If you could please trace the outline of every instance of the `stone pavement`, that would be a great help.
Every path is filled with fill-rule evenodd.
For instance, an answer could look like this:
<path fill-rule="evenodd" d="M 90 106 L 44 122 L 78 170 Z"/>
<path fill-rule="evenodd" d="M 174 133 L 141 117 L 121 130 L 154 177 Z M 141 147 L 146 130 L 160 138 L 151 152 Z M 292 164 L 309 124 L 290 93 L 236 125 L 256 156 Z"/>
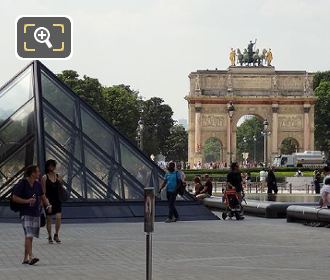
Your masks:
<path fill-rule="evenodd" d="M 330 271 L 330 230 L 323 228 L 312 228 L 297 224 L 288 224 L 283 220 L 270 220 L 248 216 L 245 221 L 212 221 L 180 222 L 173 224 L 157 223 L 154 235 L 153 266 L 155 280 L 183 279 L 187 280 L 216 279 L 248 280 L 286 279 L 295 280 L 314 279 L 329 279 Z M 41 238 L 35 242 L 35 255 L 41 258 L 41 262 L 35 267 L 21 265 L 23 234 L 19 224 L 0 224 L 0 280 L 46 280 L 57 279 L 61 280 L 110 279 L 145 279 L 145 239 L 142 223 L 110 223 L 108 224 L 67 224 L 63 226 L 63 232 L 62 236 L 63 244 L 59 245 L 47 245 L 45 229 L 42 229 Z"/>

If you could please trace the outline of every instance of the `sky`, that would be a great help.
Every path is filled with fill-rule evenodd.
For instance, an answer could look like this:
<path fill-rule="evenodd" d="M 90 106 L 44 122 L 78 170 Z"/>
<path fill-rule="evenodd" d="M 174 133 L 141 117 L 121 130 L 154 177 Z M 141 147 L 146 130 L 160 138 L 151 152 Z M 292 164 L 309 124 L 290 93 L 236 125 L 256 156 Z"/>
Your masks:
<path fill-rule="evenodd" d="M 15 55 L 15 19 L 23 15 L 69 15 L 73 21 L 73 56 L 69 61 L 41 61 L 56 74 L 66 69 L 76 70 L 80 74 L 98 78 L 103 85 L 128 84 L 146 99 L 155 96 L 163 98 L 173 109 L 175 119 L 188 119 L 188 106 L 184 98 L 189 92 L 188 73 L 201 69 L 227 69 L 229 65 L 228 57 L 230 48 L 245 48 L 250 40 L 258 39 L 257 44 L 258 48 L 271 48 L 274 56 L 273 64 L 277 70 L 294 70 L 321 71 L 330 69 L 330 38 L 329 34 L 330 18 L 330 0 L 237 0 L 233 1 L 215 0 L 85 0 L 59 0 L 55 1 L 43 0 L 1 0 L 0 19 L 1 38 L 0 43 L 0 85 L 5 82 L 29 62 L 19 60 Z"/>

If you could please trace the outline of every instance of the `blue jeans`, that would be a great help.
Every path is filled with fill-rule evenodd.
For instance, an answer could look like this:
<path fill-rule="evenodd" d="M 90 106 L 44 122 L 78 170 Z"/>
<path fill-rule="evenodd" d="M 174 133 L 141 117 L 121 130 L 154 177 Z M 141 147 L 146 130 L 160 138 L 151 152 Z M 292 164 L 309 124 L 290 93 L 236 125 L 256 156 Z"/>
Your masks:
<path fill-rule="evenodd" d="M 175 206 L 175 204 L 177 193 L 175 192 L 167 192 L 167 196 L 169 211 L 168 218 L 170 219 L 174 218 L 173 217 L 177 219 L 179 216 Z"/>

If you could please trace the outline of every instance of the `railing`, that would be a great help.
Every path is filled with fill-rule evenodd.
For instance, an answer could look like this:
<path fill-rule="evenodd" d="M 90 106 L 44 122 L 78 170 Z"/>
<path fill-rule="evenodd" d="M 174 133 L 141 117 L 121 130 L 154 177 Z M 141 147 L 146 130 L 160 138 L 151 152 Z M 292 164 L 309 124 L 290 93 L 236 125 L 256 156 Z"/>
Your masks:
<path fill-rule="evenodd" d="M 295 186 L 294 188 L 292 185 L 293 184 L 289 184 L 285 182 L 286 183 L 278 183 L 277 185 L 278 189 L 278 193 L 285 194 L 315 194 L 315 188 L 313 184 L 305 184 L 300 187 Z M 253 182 L 248 185 L 243 185 L 245 193 L 253 193 L 258 194 L 267 193 L 267 185 L 262 185 L 262 183 L 260 182 Z M 225 189 L 227 185 L 227 183 L 225 182 L 213 181 L 213 193 L 218 194 L 222 194 Z M 191 193 L 194 193 L 194 186 L 193 182 L 187 182 L 188 184 L 187 190 Z"/>

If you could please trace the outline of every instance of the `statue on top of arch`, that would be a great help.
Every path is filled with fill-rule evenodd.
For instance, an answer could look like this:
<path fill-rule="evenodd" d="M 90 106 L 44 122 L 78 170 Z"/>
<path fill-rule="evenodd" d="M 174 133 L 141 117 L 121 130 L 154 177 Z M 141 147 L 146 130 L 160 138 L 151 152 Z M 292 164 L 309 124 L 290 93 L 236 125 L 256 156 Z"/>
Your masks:
<path fill-rule="evenodd" d="M 264 48 L 260 53 L 260 51 L 256 46 L 257 39 L 256 38 L 254 42 L 250 41 L 247 47 L 243 51 L 242 53 L 238 47 L 235 51 L 232 47 L 229 56 L 231 66 L 236 66 L 236 64 L 242 66 L 272 66 L 271 63 L 273 59 L 273 55 L 271 50 L 269 47 L 268 52 L 266 48 Z"/>

